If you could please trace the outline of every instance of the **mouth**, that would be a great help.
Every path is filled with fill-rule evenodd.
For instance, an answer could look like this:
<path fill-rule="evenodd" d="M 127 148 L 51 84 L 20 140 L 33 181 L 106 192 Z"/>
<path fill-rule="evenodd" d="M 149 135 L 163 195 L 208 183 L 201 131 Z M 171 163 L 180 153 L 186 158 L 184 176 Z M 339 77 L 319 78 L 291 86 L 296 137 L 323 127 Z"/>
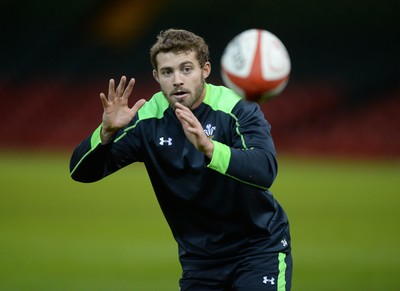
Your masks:
<path fill-rule="evenodd" d="M 178 90 L 172 93 L 172 95 L 177 99 L 181 99 L 185 98 L 188 94 L 188 92 L 183 90 Z"/>

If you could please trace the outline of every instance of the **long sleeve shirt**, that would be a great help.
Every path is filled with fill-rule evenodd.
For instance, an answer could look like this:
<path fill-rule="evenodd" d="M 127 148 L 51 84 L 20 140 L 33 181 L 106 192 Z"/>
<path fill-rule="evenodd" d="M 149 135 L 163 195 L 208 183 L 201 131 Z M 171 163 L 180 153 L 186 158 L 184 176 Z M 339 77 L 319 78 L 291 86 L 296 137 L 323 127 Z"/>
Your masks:
<path fill-rule="evenodd" d="M 195 148 L 186 137 L 173 109 L 161 92 L 155 94 L 138 112 L 129 125 L 122 129 L 107 145 L 102 145 L 100 139 L 101 127 L 97 128 L 88 138 L 78 145 L 73 154 L 70 163 L 71 177 L 75 180 L 83 182 L 93 182 L 103 178 L 134 162 L 143 162 L 146 168 L 160 206 L 178 244 L 181 263 L 189 268 L 204 265 L 211 261 L 228 259 L 239 255 L 250 247 L 255 246 L 266 252 L 276 252 L 288 250 L 290 238 L 288 219 L 284 211 L 269 190 L 277 174 L 277 165 L 276 154 L 270 131 L 270 127 L 258 105 L 244 100 L 225 87 L 206 84 L 206 95 L 202 103 L 192 111 L 203 126 L 204 132 L 214 144 L 213 156 L 211 160 Z"/>

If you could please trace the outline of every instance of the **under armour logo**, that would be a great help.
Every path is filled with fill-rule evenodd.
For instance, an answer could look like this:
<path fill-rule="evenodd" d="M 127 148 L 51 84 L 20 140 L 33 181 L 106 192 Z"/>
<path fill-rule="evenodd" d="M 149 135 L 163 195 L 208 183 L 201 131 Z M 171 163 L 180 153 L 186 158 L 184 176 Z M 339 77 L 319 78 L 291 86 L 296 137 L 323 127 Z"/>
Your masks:
<path fill-rule="evenodd" d="M 208 136 L 206 137 L 213 138 L 214 136 L 214 132 L 216 129 L 216 127 L 211 125 L 212 124 L 207 124 L 205 130 L 204 128 L 204 133 Z"/>
<path fill-rule="evenodd" d="M 272 285 L 275 285 L 275 278 L 273 277 L 270 278 L 272 279 L 268 279 L 268 276 L 264 276 L 263 278 L 263 282 L 264 284 L 268 284 L 268 283 Z"/>
<path fill-rule="evenodd" d="M 159 140 L 160 140 L 159 144 L 162 145 L 164 145 L 166 142 L 168 146 L 172 146 L 172 138 L 170 137 L 167 138 L 169 139 L 164 139 L 164 137 L 160 137 Z"/>
<path fill-rule="evenodd" d="M 282 241 L 281 239 L 281 245 L 282 243 L 283 247 L 286 247 L 288 244 L 286 240 L 287 239 L 283 239 Z"/>

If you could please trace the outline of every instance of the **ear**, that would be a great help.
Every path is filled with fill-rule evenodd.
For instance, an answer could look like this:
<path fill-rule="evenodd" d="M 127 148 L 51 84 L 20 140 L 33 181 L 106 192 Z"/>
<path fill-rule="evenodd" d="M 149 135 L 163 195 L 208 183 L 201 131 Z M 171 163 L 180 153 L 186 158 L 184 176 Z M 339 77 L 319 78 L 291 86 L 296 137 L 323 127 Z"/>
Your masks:
<path fill-rule="evenodd" d="M 158 72 L 155 70 L 153 70 L 153 76 L 155 80 L 159 83 L 159 81 Z"/>
<path fill-rule="evenodd" d="M 206 62 L 204 66 L 203 67 L 202 74 L 204 79 L 205 79 L 210 75 L 211 71 L 211 64 L 210 62 Z"/>

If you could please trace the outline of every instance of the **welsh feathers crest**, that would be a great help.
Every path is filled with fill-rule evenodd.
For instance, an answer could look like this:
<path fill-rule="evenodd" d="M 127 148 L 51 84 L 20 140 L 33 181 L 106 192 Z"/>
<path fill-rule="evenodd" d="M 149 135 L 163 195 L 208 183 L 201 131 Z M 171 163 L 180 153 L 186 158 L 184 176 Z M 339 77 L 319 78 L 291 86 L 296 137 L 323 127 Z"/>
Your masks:
<path fill-rule="evenodd" d="M 207 124 L 205 130 L 204 128 L 204 132 L 207 136 L 208 137 L 211 139 L 214 137 L 214 132 L 216 129 L 216 127 L 211 125 L 212 124 Z"/>

